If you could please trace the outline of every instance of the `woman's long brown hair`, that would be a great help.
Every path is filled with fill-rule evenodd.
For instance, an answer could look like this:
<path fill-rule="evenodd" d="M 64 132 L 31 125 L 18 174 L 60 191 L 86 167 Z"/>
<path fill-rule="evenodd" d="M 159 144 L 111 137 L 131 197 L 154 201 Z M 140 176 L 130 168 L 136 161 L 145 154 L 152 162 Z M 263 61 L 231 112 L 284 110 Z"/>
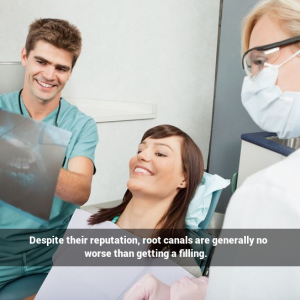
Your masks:
<path fill-rule="evenodd" d="M 202 153 L 191 137 L 178 128 L 170 125 L 160 125 L 147 130 L 142 138 L 141 142 L 147 138 L 158 139 L 176 136 L 181 137 L 181 150 L 183 171 L 187 185 L 186 188 L 180 189 L 166 212 L 158 223 L 160 229 L 155 230 L 153 237 L 157 237 L 160 236 L 163 242 L 165 237 L 172 238 L 184 237 L 185 219 L 189 204 L 193 197 L 197 188 L 201 181 L 203 176 L 204 168 Z M 132 197 L 130 190 L 126 190 L 122 203 L 114 208 L 104 209 L 100 209 L 99 212 L 91 216 L 88 222 L 91 225 L 97 224 L 106 221 L 111 221 L 116 216 L 122 214 Z M 148 248 L 162 250 L 166 245 L 162 244 L 156 245 L 152 245 Z"/>

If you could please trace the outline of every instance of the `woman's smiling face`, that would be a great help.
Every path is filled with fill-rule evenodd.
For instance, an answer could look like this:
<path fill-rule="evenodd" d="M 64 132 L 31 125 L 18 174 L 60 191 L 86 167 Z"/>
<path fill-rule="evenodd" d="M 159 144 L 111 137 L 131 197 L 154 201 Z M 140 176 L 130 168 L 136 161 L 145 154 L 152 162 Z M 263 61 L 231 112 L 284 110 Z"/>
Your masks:
<path fill-rule="evenodd" d="M 163 199 L 172 197 L 172 200 L 178 192 L 180 188 L 185 188 L 186 186 L 185 178 L 183 170 L 182 160 L 181 145 L 182 141 L 180 137 L 174 136 L 158 139 L 147 138 L 138 146 L 138 154 L 131 158 L 129 165 L 130 171 L 130 177 L 127 183 L 128 188 L 132 194 L 154 199 Z"/>

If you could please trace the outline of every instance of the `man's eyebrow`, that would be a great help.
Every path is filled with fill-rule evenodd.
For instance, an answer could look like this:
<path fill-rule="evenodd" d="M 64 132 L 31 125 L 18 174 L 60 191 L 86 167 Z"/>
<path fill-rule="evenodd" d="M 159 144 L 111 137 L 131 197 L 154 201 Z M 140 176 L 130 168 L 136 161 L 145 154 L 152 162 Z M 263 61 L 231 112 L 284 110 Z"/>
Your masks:
<path fill-rule="evenodd" d="M 49 63 L 49 61 L 48 61 L 44 58 L 40 56 L 34 56 L 35 59 L 44 61 L 45 62 Z"/>
<path fill-rule="evenodd" d="M 173 149 L 168 145 L 163 143 L 154 143 L 154 145 L 163 146 L 168 147 L 173 153 Z M 144 141 L 143 141 L 139 144 L 141 145 L 145 145 L 148 144 Z"/>
<path fill-rule="evenodd" d="M 54 66 L 57 68 L 60 68 L 65 70 L 68 71 L 72 68 L 68 67 L 70 66 L 58 64 Z M 40 60 L 46 63 L 51 64 L 53 64 L 44 58 L 40 56 L 35 56 L 33 57 L 37 60 Z"/>
<path fill-rule="evenodd" d="M 69 66 L 57 64 L 56 67 L 57 68 L 64 69 L 65 71 L 69 71 L 71 68 Z"/>

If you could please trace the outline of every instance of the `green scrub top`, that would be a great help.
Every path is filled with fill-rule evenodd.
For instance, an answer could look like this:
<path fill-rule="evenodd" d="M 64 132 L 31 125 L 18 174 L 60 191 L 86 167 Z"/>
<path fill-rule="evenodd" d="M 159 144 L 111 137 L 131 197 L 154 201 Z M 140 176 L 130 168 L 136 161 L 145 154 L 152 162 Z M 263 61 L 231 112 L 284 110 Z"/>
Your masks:
<path fill-rule="evenodd" d="M 77 107 L 70 104 L 63 98 L 61 100 L 61 106 L 57 122 L 59 128 L 73 132 L 66 153 L 66 160 L 64 166 L 65 170 L 70 159 L 77 156 L 83 156 L 89 158 L 94 164 L 94 159 L 95 149 L 98 142 L 98 136 L 96 123 L 92 118 L 79 111 Z M 55 196 L 53 200 L 53 204 L 50 217 L 49 224 L 46 228 L 42 225 L 29 218 L 19 214 L 6 206 L 0 205 L 0 229 L 42 229 L 47 231 L 49 236 L 49 230 L 61 229 L 66 228 L 74 211 L 78 206 L 64 201 Z M 25 251 L 35 252 L 37 245 L 28 245 L 29 233 L 25 233 L 19 237 L 16 241 L 14 238 L 13 249 L 7 238 L 1 241 L 0 258 L 6 257 L 5 252 L 10 255 L 23 253 Z M 0 95 L 0 108 L 14 113 L 21 114 L 18 101 L 19 91 L 11 93 Z M 55 125 L 55 119 L 57 114 L 58 108 L 48 115 L 42 122 L 53 125 Z M 21 104 L 24 116 L 30 116 L 21 98 Z M 17 244 L 23 241 L 22 246 L 19 248 Z M 38 230 L 41 234 L 41 238 L 44 235 L 42 230 Z"/>

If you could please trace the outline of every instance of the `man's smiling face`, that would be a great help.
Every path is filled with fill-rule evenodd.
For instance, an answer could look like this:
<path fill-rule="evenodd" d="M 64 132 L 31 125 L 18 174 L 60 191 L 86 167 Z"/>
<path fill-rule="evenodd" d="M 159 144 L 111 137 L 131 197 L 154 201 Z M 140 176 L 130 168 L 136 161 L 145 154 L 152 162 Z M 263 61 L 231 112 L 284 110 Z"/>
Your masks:
<path fill-rule="evenodd" d="M 72 67 L 72 54 L 64 49 L 60 49 L 44 41 L 38 41 L 33 50 L 31 50 L 28 56 L 24 47 L 21 56 L 22 64 L 26 69 L 24 83 L 24 90 L 38 100 L 43 101 L 58 100 L 61 96 L 61 92 L 71 75 Z"/>

